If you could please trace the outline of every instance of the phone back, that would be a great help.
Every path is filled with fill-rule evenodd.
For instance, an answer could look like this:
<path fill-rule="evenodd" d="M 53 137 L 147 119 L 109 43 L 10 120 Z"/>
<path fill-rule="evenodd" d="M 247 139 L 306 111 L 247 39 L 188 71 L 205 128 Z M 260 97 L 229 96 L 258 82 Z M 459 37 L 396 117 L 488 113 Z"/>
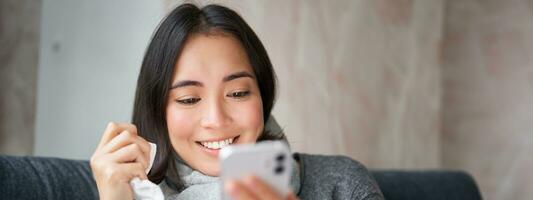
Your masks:
<path fill-rule="evenodd" d="M 229 179 L 238 180 L 248 175 L 255 175 L 268 184 L 280 194 L 285 195 L 290 191 L 290 180 L 292 167 L 291 162 L 292 158 L 289 149 L 284 142 L 277 141 L 267 141 L 254 144 L 235 145 L 227 147 L 221 150 L 219 157 L 221 164 L 221 171 L 220 176 L 223 181 Z M 224 194 L 222 194 L 223 199 L 231 199 Z"/>

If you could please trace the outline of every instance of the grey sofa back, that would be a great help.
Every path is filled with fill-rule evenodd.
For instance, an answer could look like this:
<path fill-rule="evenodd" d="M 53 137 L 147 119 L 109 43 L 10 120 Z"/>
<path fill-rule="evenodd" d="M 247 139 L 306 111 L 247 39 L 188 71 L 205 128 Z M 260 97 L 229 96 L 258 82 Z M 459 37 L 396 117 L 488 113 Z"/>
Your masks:
<path fill-rule="evenodd" d="M 0 199 L 77 199 L 81 200 L 86 199 L 98 199 L 98 192 L 89 165 L 88 161 L 71 160 L 55 158 L 35 157 L 0 156 Z"/>
<path fill-rule="evenodd" d="M 460 171 L 430 170 L 432 171 L 412 171 L 390 170 L 372 170 L 371 173 L 378 183 L 384 195 L 386 200 L 405 200 L 410 199 L 414 200 L 418 199 L 445 200 L 477 200 L 482 199 L 480 192 L 473 178 L 467 173 Z"/>
<path fill-rule="evenodd" d="M 0 199 L 97 199 L 98 195 L 97 188 L 92 176 L 88 161 L 53 158 L 39 157 L 0 156 Z M 480 200 L 481 196 L 477 187 L 473 179 L 467 174 L 463 172 L 453 171 L 398 171 L 391 170 L 387 171 L 371 171 L 377 181 L 387 200 L 405 200 L 403 199 L 415 200 L 432 199 L 430 200 L 451 199 Z"/>

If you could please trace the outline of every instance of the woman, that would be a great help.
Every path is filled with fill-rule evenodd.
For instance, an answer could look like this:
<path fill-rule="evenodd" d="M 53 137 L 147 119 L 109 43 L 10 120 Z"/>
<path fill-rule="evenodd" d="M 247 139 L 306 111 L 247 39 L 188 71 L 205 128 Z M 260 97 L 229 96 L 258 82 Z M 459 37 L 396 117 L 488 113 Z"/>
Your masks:
<path fill-rule="evenodd" d="M 109 123 L 96 150 L 91 158 L 91 165 L 101 199 L 133 199 L 129 182 L 134 176 L 149 180 L 160 185 L 167 199 L 219 199 L 219 165 L 217 157 L 219 149 L 227 145 L 253 143 L 264 140 L 286 140 L 283 132 L 269 130 L 265 125 L 270 116 L 275 98 L 275 73 L 264 47 L 253 31 L 237 13 L 223 6 L 211 5 L 200 8 L 191 4 L 183 4 L 172 11 L 159 25 L 145 54 L 137 84 L 132 124 L 124 123 Z M 291 179 L 292 192 L 286 196 L 279 196 L 266 184 L 254 176 L 239 180 L 228 181 L 223 189 L 235 199 L 294 199 L 298 197 L 304 199 L 383 199 L 382 194 L 364 166 L 346 157 L 319 156 L 294 153 L 293 172 Z M 149 141 L 157 144 L 157 155 L 149 175 L 144 172 L 148 165 Z"/>

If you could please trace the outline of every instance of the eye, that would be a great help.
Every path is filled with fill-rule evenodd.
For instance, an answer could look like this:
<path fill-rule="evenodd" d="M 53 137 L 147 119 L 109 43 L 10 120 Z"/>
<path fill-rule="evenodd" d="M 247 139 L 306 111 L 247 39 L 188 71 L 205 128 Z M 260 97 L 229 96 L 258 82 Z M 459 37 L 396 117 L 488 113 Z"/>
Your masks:
<path fill-rule="evenodd" d="M 227 97 L 242 98 L 248 96 L 250 93 L 250 91 L 235 91 L 237 92 L 232 92 L 226 96 L 229 96 Z"/>
<path fill-rule="evenodd" d="M 196 104 L 199 100 L 200 102 L 201 98 L 189 98 L 185 99 L 180 99 L 175 101 L 177 102 L 184 105 L 191 105 Z"/>

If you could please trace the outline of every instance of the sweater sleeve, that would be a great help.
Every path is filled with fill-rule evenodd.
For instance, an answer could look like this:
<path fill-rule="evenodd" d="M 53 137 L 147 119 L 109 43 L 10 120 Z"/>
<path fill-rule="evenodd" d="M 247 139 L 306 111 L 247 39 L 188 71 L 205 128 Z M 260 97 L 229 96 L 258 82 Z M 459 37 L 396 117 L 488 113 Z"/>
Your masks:
<path fill-rule="evenodd" d="M 338 160 L 341 160 L 344 166 L 340 168 L 344 175 L 338 183 L 338 187 L 348 187 L 351 191 L 350 196 L 340 194 L 340 196 L 347 197 L 350 199 L 373 200 L 383 200 L 384 198 L 382 193 L 377 183 L 364 165 L 350 158 L 343 156 L 339 156 Z M 340 197 L 335 199 L 341 199 Z"/>
<path fill-rule="evenodd" d="M 360 163 L 346 156 L 329 156 L 317 155 L 299 154 L 303 164 L 302 177 L 302 188 L 299 196 L 303 199 L 353 199 L 357 200 L 372 199 L 384 199 L 377 183 L 367 169 Z"/>

